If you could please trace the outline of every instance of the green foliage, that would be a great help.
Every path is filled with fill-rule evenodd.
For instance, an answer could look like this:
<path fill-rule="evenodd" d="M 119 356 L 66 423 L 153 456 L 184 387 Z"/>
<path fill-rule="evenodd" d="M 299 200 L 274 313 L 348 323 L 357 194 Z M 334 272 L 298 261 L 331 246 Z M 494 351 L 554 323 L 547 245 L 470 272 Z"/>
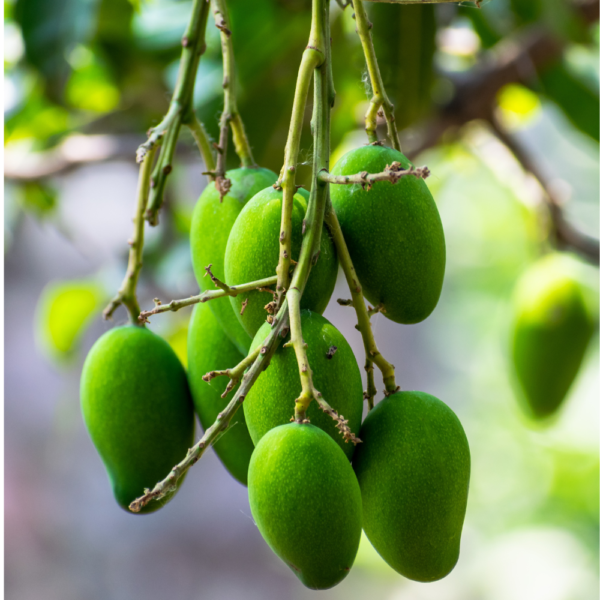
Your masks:
<path fill-rule="evenodd" d="M 600 101 L 597 86 L 593 88 L 574 74 L 563 64 L 557 64 L 541 72 L 540 77 L 544 93 L 563 110 L 570 122 L 578 129 L 596 141 L 599 141 L 600 115 Z"/>
<path fill-rule="evenodd" d="M 255 195 L 245 206 L 235 222 L 230 234 L 225 255 L 225 282 L 230 285 L 266 278 L 275 275 L 279 254 L 279 234 L 281 223 L 282 192 L 270 187 Z M 301 302 L 301 307 L 321 314 L 325 309 L 333 292 L 338 268 L 337 256 L 331 239 L 325 227 L 321 237 L 320 254 L 317 263 L 312 268 Z M 254 336 L 264 322 L 267 316 L 264 306 L 272 299 L 263 292 L 253 291 L 229 298 L 240 321 L 249 335 Z M 292 218 L 292 260 L 298 261 L 303 235 L 302 226 L 306 213 L 308 193 L 301 188 L 294 196 Z M 243 302 L 248 301 L 243 314 L 240 314 Z"/>
<path fill-rule="evenodd" d="M 370 16 L 377 34 L 374 38 L 378 60 L 386 90 L 394 103 L 397 124 L 399 128 L 404 128 L 429 114 L 431 103 L 431 89 L 434 77 L 433 60 L 436 48 L 436 24 L 435 7 L 431 5 L 407 6 L 396 6 L 389 4 L 376 4 L 371 7 Z"/>
<path fill-rule="evenodd" d="M 184 369 L 168 343 L 145 328 L 133 326 L 115 328 L 104 334 L 95 344 L 86 358 L 81 377 L 81 407 L 86 427 L 104 463 L 117 501 L 127 511 L 130 503 L 167 475 L 173 466 L 182 459 L 193 442 L 194 430 L 193 406 Z M 148 504 L 142 512 L 151 512 L 163 506 L 170 498 Z"/>
<path fill-rule="evenodd" d="M 28 62 L 44 77 L 46 94 L 54 101 L 60 101 L 67 80 L 71 69 L 68 60 L 68 56 L 73 47 L 87 38 L 93 25 L 97 0 L 56 0 L 52 2 L 41 0 L 17 0 L 14 11 L 14 17 L 20 26 L 25 44 L 25 51 Z"/>
<path fill-rule="evenodd" d="M 362 418 L 363 402 L 362 384 L 359 368 L 350 345 L 343 336 L 328 320 L 316 313 L 302 310 L 301 317 L 303 339 L 306 344 L 309 363 L 313 372 L 313 383 L 329 404 L 349 421 L 350 428 L 354 433 L 359 430 Z M 272 359 L 269 368 L 260 375 L 245 399 L 244 406 L 249 431 L 255 444 L 272 428 L 287 423 L 294 414 L 294 401 L 300 395 L 301 385 L 298 376 L 298 365 L 293 347 L 284 348 L 282 343 Z M 354 452 L 354 445 L 344 441 L 333 420 L 319 409 L 315 402 L 311 402 L 306 415 L 312 424 L 327 432 L 338 444 L 350 460 Z M 252 350 L 263 343 L 270 330 L 269 324 L 264 324 L 256 335 L 252 343 Z M 328 353 L 332 347 L 338 348 L 329 359 Z"/>
<path fill-rule="evenodd" d="M 42 348 L 51 358 L 60 362 L 66 362 L 74 358 L 83 334 L 104 301 L 106 295 L 103 289 L 97 282 L 88 280 L 62 281 L 52 282 L 44 287 L 37 304 L 36 331 L 38 339 Z"/>
<path fill-rule="evenodd" d="M 227 399 L 220 398 L 228 383 L 227 377 L 218 377 L 206 383 L 201 377 L 210 371 L 232 367 L 239 363 L 244 357 L 226 336 L 220 327 L 214 314 L 206 304 L 200 303 L 194 309 L 189 327 L 188 348 L 188 377 L 195 408 L 205 431 L 214 423 L 220 411 L 224 409 L 235 392 L 238 386 L 233 389 Z M 254 445 L 247 430 L 243 406 L 238 409 L 225 431 L 213 446 L 215 451 L 227 469 L 240 483 L 247 485 L 248 466 Z"/>
<path fill-rule="evenodd" d="M 42 182 L 34 181 L 25 183 L 22 187 L 21 202 L 23 209 L 35 215 L 38 219 L 42 219 L 52 216 L 55 212 L 57 204 L 57 193 L 53 188 Z"/>
<path fill-rule="evenodd" d="M 573 262 L 564 256 L 557 253 L 545 256 L 523 274 L 516 287 L 513 307 L 514 317 L 512 336 L 512 356 L 515 372 L 522 391 L 523 407 L 532 418 L 541 419 L 551 416 L 559 409 L 580 368 L 585 352 L 594 330 L 594 320 L 585 301 L 585 295 L 580 282 L 573 275 Z"/>
<path fill-rule="evenodd" d="M 361 498 L 357 480 L 347 459 L 330 437 L 314 426 L 292 423 L 272 429 L 258 444 L 250 462 L 248 491 L 252 515 L 261 533 L 274 552 L 285 562 L 304 585 L 312 589 L 328 589 L 343 580 L 349 572 L 357 552 L 361 533 Z"/>
<path fill-rule="evenodd" d="M 402 391 L 385 398 L 367 415 L 360 432 L 362 442 L 357 449 L 353 464 L 360 485 L 363 503 L 363 527 L 371 543 L 388 564 L 404 576 L 417 581 L 433 581 L 443 578 L 454 568 L 459 556 L 460 538 L 466 507 L 470 473 L 470 454 L 467 439 L 459 420 L 449 407 L 435 397 L 425 393 Z"/>
<path fill-rule="evenodd" d="M 227 175 L 231 182 L 231 189 L 221 200 L 213 182 L 209 184 L 202 193 L 194 209 L 190 234 L 190 243 L 194 272 L 201 290 L 217 289 L 204 269 L 212 263 L 212 272 L 220 281 L 225 281 L 225 271 L 224 260 L 227 243 L 231 229 L 240 212 L 249 199 L 265 188 L 275 183 L 277 176 L 272 171 L 265 169 L 240 168 L 229 171 Z M 246 353 L 252 340 L 242 326 L 228 300 L 224 298 L 209 304 L 223 330 L 234 343 L 240 352 Z M 245 281 L 229 281 L 232 285 L 246 282 Z"/>
<path fill-rule="evenodd" d="M 376 306 L 383 303 L 386 317 L 396 322 L 409 324 L 423 321 L 435 308 L 441 292 L 445 266 L 445 242 L 441 221 L 434 201 L 424 181 L 413 176 L 406 176 L 396 183 L 378 182 L 371 190 L 361 189 L 361 185 L 339 185 L 331 187 L 331 200 L 336 212 L 365 297 Z M 406 169 L 412 164 L 400 152 L 381 146 L 370 146 L 356 149 L 346 154 L 337 162 L 332 171 L 333 175 L 347 175 L 364 171 L 372 173 L 381 172 L 396 160 Z"/>

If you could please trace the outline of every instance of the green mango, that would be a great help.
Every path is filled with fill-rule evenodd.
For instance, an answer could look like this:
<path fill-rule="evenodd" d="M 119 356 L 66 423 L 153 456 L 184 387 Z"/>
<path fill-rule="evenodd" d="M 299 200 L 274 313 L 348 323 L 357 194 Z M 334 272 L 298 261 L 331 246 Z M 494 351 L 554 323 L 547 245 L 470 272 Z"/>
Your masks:
<path fill-rule="evenodd" d="M 440 297 L 445 269 L 445 240 L 441 221 L 434 201 L 424 181 L 414 176 L 405 176 L 395 184 L 388 182 L 376 182 L 370 190 L 362 189 L 360 185 L 331 185 L 331 200 L 338 217 L 351 257 L 366 298 L 375 306 L 383 304 L 386 317 L 397 323 L 412 324 L 424 320 L 434 309 Z M 381 172 L 395 161 L 400 163 L 404 169 L 411 167 L 410 161 L 398 151 L 382 146 L 366 146 L 347 152 L 332 169 L 332 175 L 348 175 L 366 171 L 370 173 Z"/>
<path fill-rule="evenodd" d="M 327 319 L 316 313 L 304 310 L 301 314 L 302 331 L 310 366 L 313 371 L 313 383 L 330 405 L 348 420 L 351 430 L 357 435 L 361 425 L 363 406 L 363 392 L 360 372 L 356 359 L 350 346 L 343 336 Z M 283 348 L 284 343 L 289 339 L 289 334 L 278 348 L 267 369 L 262 372 L 246 396 L 244 407 L 249 432 L 255 445 L 270 429 L 289 422 L 294 413 L 295 400 L 302 392 L 296 356 L 293 347 Z M 312 424 L 327 432 L 338 444 L 350 460 L 354 452 L 354 445 L 345 441 L 330 416 L 321 411 L 316 401 L 312 401 L 307 411 L 307 416 Z M 271 329 L 266 322 L 253 339 L 251 350 L 261 345 Z M 328 359 L 328 352 L 331 347 L 337 348 L 332 357 Z"/>
<path fill-rule="evenodd" d="M 390 566 L 407 578 L 424 582 L 434 581 L 445 577 L 453 568 L 458 560 L 461 534 L 466 509 L 470 471 L 470 455 L 468 442 L 460 422 L 452 410 L 437 398 L 423 392 L 403 391 L 391 395 L 376 405 L 366 418 L 360 432 L 361 441 L 354 456 L 354 467 L 362 493 L 364 531 L 377 551 Z"/>
<path fill-rule="evenodd" d="M 513 302 L 512 357 L 514 368 L 522 393 L 518 397 L 527 414 L 536 419 L 543 419 L 554 414 L 562 403 L 578 372 L 595 327 L 595 321 L 586 302 L 584 289 L 576 277 L 577 262 L 563 255 L 555 252 L 540 259 L 522 275 L 516 286 Z"/>
<path fill-rule="evenodd" d="M 117 501 L 127 511 L 129 504 L 168 475 L 172 467 L 182 460 L 193 443 L 195 422 L 192 403 L 185 371 L 176 355 L 167 342 L 144 327 L 126 326 L 111 329 L 95 342 L 84 363 L 81 379 L 81 406 L 84 420 L 90 436 L 104 463 Z M 151 502 L 141 512 L 152 512 L 165 504 L 170 498 Z"/>
<path fill-rule="evenodd" d="M 234 223 L 246 202 L 262 189 L 275 183 L 277 175 L 268 169 L 258 168 L 237 168 L 226 173 L 231 182 L 231 189 L 221 200 L 214 183 L 210 183 L 202 193 L 194 209 L 190 233 L 190 241 L 192 260 L 195 275 L 201 291 L 217 289 L 210 277 L 206 275 L 205 267 L 212 263 L 212 272 L 220 281 L 225 281 L 224 258 L 228 238 Z M 251 340 L 235 315 L 229 300 L 225 297 L 210 302 L 210 307 L 222 328 L 241 353 L 247 353 Z M 245 283 L 241 280 L 228 282 L 232 284 Z"/>
<path fill-rule="evenodd" d="M 256 194 L 245 206 L 231 230 L 225 254 L 225 277 L 227 283 L 235 284 L 254 281 L 275 275 L 279 257 L 279 237 L 281 222 L 282 200 L 282 192 L 270 187 Z M 336 251 L 327 229 L 324 226 L 321 241 L 320 254 L 316 264 L 312 268 L 301 302 L 301 307 L 320 313 L 324 312 L 334 290 L 338 266 Z M 253 337 L 265 321 L 267 316 L 264 306 L 273 299 L 269 293 L 255 291 L 228 298 L 247 333 Z M 292 216 L 292 259 L 298 261 L 302 240 L 302 224 L 305 217 L 309 194 L 301 187 L 294 196 Z M 247 299 L 248 303 L 241 316 L 242 305 Z"/>
<path fill-rule="evenodd" d="M 200 303 L 194 308 L 188 331 L 188 379 L 196 411 L 204 430 L 208 429 L 215 421 L 219 413 L 224 409 L 235 393 L 239 385 L 232 390 L 225 400 L 221 396 L 229 382 L 228 377 L 218 377 L 207 383 L 201 377 L 212 370 L 221 370 L 233 367 L 242 361 L 244 357 L 224 333 L 208 305 Z M 239 407 L 228 427 L 213 445 L 214 450 L 232 476 L 244 485 L 247 485 L 248 466 L 254 446 L 247 429 L 243 407 Z"/>
<path fill-rule="evenodd" d="M 361 535 L 361 493 L 356 478 L 349 463 L 337 445 L 321 430 L 309 424 L 288 423 L 273 429 L 261 439 L 252 456 L 249 469 L 249 501 L 252 515 L 261 534 L 270 547 L 290 568 L 305 586 L 312 589 L 329 589 L 344 579 L 352 567 L 358 548 Z"/>

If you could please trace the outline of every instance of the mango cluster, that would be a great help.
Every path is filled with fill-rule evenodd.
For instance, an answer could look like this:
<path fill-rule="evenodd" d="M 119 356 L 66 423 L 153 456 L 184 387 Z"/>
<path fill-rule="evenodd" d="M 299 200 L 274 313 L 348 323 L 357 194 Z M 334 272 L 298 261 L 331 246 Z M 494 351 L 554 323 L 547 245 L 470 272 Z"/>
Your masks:
<path fill-rule="evenodd" d="M 214 444 L 213 448 L 230 474 L 247 487 L 252 515 L 265 541 L 309 589 L 328 589 L 344 579 L 353 565 L 363 530 L 383 559 L 402 575 L 420 581 L 434 581 L 447 575 L 457 562 L 466 507 L 470 468 L 469 446 L 462 426 L 453 411 L 437 398 L 421 392 L 395 392 L 384 399 L 363 419 L 363 390 L 359 365 L 345 337 L 322 315 L 332 295 L 338 269 L 338 257 L 330 233 L 324 225 L 318 261 L 313 265 L 301 301 L 301 326 L 314 385 L 362 442 L 355 446 L 344 441 L 333 420 L 313 401 L 306 412 L 307 423 L 290 422 L 301 388 L 295 351 L 282 340 L 268 365 L 255 382 L 225 432 Z M 189 326 L 187 374 L 167 344 L 143 327 L 121 327 L 108 332 L 96 344 L 85 362 L 81 388 L 82 406 L 87 428 L 105 464 L 117 501 L 124 507 L 165 476 L 192 444 L 195 412 L 206 430 L 229 401 L 221 397 L 228 382 L 226 378 L 202 379 L 207 372 L 233 367 L 264 341 L 270 330 L 266 305 L 273 299 L 268 291 L 258 290 L 233 297 L 225 297 L 195 306 Z M 369 190 L 357 185 L 331 185 L 331 198 L 366 298 L 394 323 L 419 323 L 433 311 L 440 297 L 445 267 L 445 236 L 435 204 L 424 181 L 410 174 L 396 183 L 378 182 Z M 232 187 L 222 199 L 212 183 L 200 196 L 192 218 L 191 245 L 194 270 L 202 290 L 215 288 L 204 272 L 210 263 L 213 275 L 230 286 L 273 276 L 278 263 L 282 192 L 273 186 L 278 177 L 268 170 L 243 168 L 228 172 Z M 367 146 L 346 154 L 332 170 L 337 175 L 382 171 L 394 161 L 408 169 L 410 163 L 400 152 L 381 146 Z M 309 195 L 300 188 L 293 198 L 291 260 L 298 261 Z"/>

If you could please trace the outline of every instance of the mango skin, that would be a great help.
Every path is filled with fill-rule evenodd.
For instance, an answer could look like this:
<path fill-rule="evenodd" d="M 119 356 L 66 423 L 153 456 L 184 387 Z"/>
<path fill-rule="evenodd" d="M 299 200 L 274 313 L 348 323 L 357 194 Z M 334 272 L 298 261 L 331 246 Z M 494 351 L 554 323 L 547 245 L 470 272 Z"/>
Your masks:
<path fill-rule="evenodd" d="M 383 315 L 395 322 L 406 324 L 418 323 L 429 316 L 437 304 L 441 293 L 444 276 L 446 255 L 444 234 L 440 217 L 432 196 L 423 180 L 414 176 L 405 176 L 396 183 L 378 182 L 368 191 L 359 185 L 330 185 L 331 200 L 337 215 L 355 268 L 366 298 L 375 306 L 383 304 L 386 311 Z M 365 146 L 348 152 L 336 164 L 332 171 L 332 175 L 347 175 L 367 171 L 371 173 L 381 172 L 396 160 L 406 169 L 412 164 L 404 155 L 393 149 L 380 146 Z"/>
<path fill-rule="evenodd" d="M 574 276 L 575 262 L 557 252 L 541 258 L 522 275 L 516 286 L 513 303 L 512 359 L 516 376 L 523 393 L 519 398 L 526 413 L 533 419 L 544 420 L 557 412 L 577 375 L 595 327 L 595 321 L 585 301 L 582 286 Z"/>
<path fill-rule="evenodd" d="M 303 338 L 307 345 L 307 355 L 313 374 L 313 383 L 329 404 L 348 420 L 351 430 L 357 435 L 360 428 L 364 401 L 360 370 L 351 347 L 340 332 L 324 317 L 316 313 L 304 310 L 301 314 Z M 296 356 L 293 348 L 284 348 L 283 344 L 289 340 L 289 334 L 280 344 L 267 369 L 261 373 L 244 400 L 244 408 L 249 432 L 255 444 L 270 430 L 289 421 L 294 414 L 295 399 L 300 395 L 301 387 Z M 334 421 L 319 408 L 316 401 L 312 401 L 307 411 L 307 416 L 312 424 L 327 432 L 351 460 L 355 447 L 352 443 L 345 442 Z M 251 350 L 261 345 L 271 329 L 266 322 L 253 339 Z M 330 360 L 326 356 L 330 346 L 336 346 L 337 350 Z"/>
<path fill-rule="evenodd" d="M 212 263 L 212 273 L 223 282 L 225 280 L 224 257 L 228 238 L 232 227 L 243 207 L 257 192 L 275 183 L 277 176 L 274 172 L 263 168 L 240 168 L 226 172 L 231 182 L 231 188 L 221 201 L 214 183 L 210 183 L 205 189 L 196 203 L 193 214 L 190 233 L 190 241 L 192 260 L 195 275 L 201 291 L 217 289 L 208 275 L 204 277 L 206 273 L 205 267 Z M 228 299 L 224 297 L 210 302 L 210 307 L 224 331 L 241 353 L 247 353 L 251 340 L 235 315 Z M 231 281 L 232 284 L 244 283 L 244 281 Z"/>
<path fill-rule="evenodd" d="M 275 275 L 279 257 L 282 201 L 282 192 L 270 187 L 256 194 L 245 206 L 235 223 L 230 234 L 225 255 L 225 275 L 227 284 L 250 282 Z M 321 239 L 321 251 L 317 263 L 312 268 L 301 302 L 301 307 L 323 314 L 334 290 L 338 267 L 337 255 L 328 230 L 324 227 Z M 265 321 L 267 316 L 264 306 L 273 299 L 271 295 L 264 292 L 252 291 L 229 299 L 238 318 L 249 335 L 253 337 Z M 292 218 L 292 259 L 298 261 L 302 240 L 302 223 L 305 216 L 309 194 L 301 187 L 294 196 Z M 243 315 L 240 315 L 242 304 L 248 298 L 248 302 Z"/>
<path fill-rule="evenodd" d="M 202 376 L 213 370 L 221 370 L 235 366 L 244 358 L 222 330 L 208 304 L 200 303 L 194 308 L 188 331 L 188 379 L 196 412 L 205 431 L 213 424 L 219 414 L 226 406 L 236 392 L 239 385 L 234 388 L 224 400 L 220 397 L 229 382 L 228 377 L 217 377 L 209 383 L 202 380 Z M 230 474 L 242 484 L 247 485 L 248 466 L 254 445 L 249 435 L 245 420 L 243 406 L 241 406 L 231 420 L 229 426 L 213 445 L 214 450 Z"/>
<path fill-rule="evenodd" d="M 85 361 L 81 378 L 81 408 L 88 432 L 105 465 L 117 503 L 127 511 L 130 503 L 167 476 L 173 466 L 182 460 L 193 443 L 195 425 L 192 401 L 184 368 L 167 342 L 144 327 L 126 326 L 112 329 L 99 338 L 90 351 Z M 153 501 L 140 512 L 152 512 L 167 503 L 172 496 L 160 501 Z"/>
<path fill-rule="evenodd" d="M 361 535 L 361 497 L 358 483 L 350 465 L 343 453 L 327 434 L 312 425 L 289 423 L 273 429 L 263 437 L 257 446 L 250 462 L 248 492 L 252 515 L 263 537 L 270 547 L 291 569 L 305 586 L 312 589 L 329 589 L 345 578 L 353 564 L 358 548 Z"/>
<path fill-rule="evenodd" d="M 363 442 L 358 445 L 353 464 L 361 489 L 363 505 L 363 525 L 365 533 L 377 551 L 390 566 L 407 578 L 423 582 L 435 581 L 444 577 L 452 570 L 458 560 L 461 534 L 466 509 L 470 472 L 470 455 L 468 442 L 460 422 L 451 409 L 437 398 L 423 392 L 404 391 L 393 394 L 376 405 L 366 418 L 359 434 Z"/>

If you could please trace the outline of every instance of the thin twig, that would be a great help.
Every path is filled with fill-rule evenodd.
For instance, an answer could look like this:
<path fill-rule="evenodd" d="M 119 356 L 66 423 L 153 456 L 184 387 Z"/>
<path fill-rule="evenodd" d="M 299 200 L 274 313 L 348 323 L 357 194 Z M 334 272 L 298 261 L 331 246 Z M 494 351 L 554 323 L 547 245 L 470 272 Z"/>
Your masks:
<path fill-rule="evenodd" d="M 325 61 L 325 46 L 322 25 L 322 16 L 319 11 L 320 0 L 314 0 L 313 7 L 311 30 L 308 44 L 303 54 L 298 74 L 288 137 L 285 149 L 284 162 L 280 176 L 274 187 L 283 190 L 281 223 L 279 240 L 280 244 L 279 259 L 277 269 L 278 281 L 276 286 L 277 298 L 277 306 L 280 306 L 289 284 L 290 278 L 289 274 L 291 262 L 293 197 L 296 192 L 295 177 L 302 129 L 309 87 L 314 70 Z"/>
<path fill-rule="evenodd" d="M 150 185 L 150 175 L 157 146 L 152 146 L 149 151 L 145 161 L 141 164 L 138 178 L 137 201 L 134 219 L 134 231 L 133 236 L 129 242 L 130 247 L 127 270 L 122 284 L 117 293 L 103 311 L 103 319 L 109 319 L 113 314 L 120 304 L 124 304 L 128 310 L 130 318 L 133 323 L 138 324 L 138 317 L 140 309 L 136 293 L 136 288 L 143 262 L 144 228 L 144 214 L 148 198 Z"/>
<path fill-rule="evenodd" d="M 198 295 L 179 300 L 173 300 L 167 304 L 163 304 L 158 301 L 153 309 L 146 311 L 142 311 L 139 315 L 139 321 L 142 323 L 148 322 L 148 318 L 153 315 L 171 311 L 174 312 L 180 309 L 194 304 L 206 302 L 211 300 L 228 296 L 236 296 L 243 293 L 275 284 L 277 280 L 277 276 L 274 276 L 260 280 L 233 286 L 227 286 L 228 289 L 208 290 Z"/>
<path fill-rule="evenodd" d="M 226 388 L 221 397 L 225 398 L 229 393 L 239 382 L 243 375 L 245 370 L 254 362 L 260 352 L 261 347 L 259 346 L 247 356 L 236 366 L 228 369 L 218 371 L 214 370 L 202 376 L 203 381 L 209 382 L 213 379 L 220 376 L 225 376 L 231 378 Z"/>
<path fill-rule="evenodd" d="M 151 130 L 147 141 L 139 147 L 137 157 L 139 162 L 143 161 L 147 153 L 158 141 L 162 139 L 162 147 L 151 180 L 151 187 L 147 210 L 145 217 L 152 226 L 158 224 L 158 212 L 161 207 L 167 177 L 172 171 L 172 163 L 181 125 L 192 120 L 193 112 L 191 104 L 199 61 L 206 48 L 205 39 L 205 32 L 209 9 L 209 4 L 207 0 L 193 0 L 191 16 L 182 40 L 182 52 L 177 79 L 173 96 L 167 113 L 159 125 Z"/>
<path fill-rule="evenodd" d="M 357 328 L 361 333 L 365 350 L 366 361 L 365 368 L 369 375 L 369 368 L 373 362 L 381 370 L 385 387 L 384 393 L 386 396 L 399 390 L 395 378 L 395 367 L 385 359 L 378 349 L 372 330 L 368 311 L 365 304 L 361 286 L 357 276 L 335 211 L 330 203 L 325 219 L 333 239 L 341 266 L 349 286 L 352 297 L 352 305 L 355 309 L 358 321 Z M 366 393 L 372 398 L 374 383 Z M 348 305 L 347 301 L 342 304 Z"/>
<path fill-rule="evenodd" d="M 209 180 L 210 181 L 214 178 L 212 174 L 215 170 L 215 160 L 211 144 L 210 139 L 203 125 L 193 112 L 192 114 L 185 123 L 190 130 L 201 154 Z"/>
<path fill-rule="evenodd" d="M 295 410 L 294 421 L 301 423 L 307 422 L 306 412 L 312 400 L 316 401 L 320 409 L 336 421 L 336 425 L 344 439 L 356 445 L 361 441 L 351 430 L 346 419 L 328 404 L 320 391 L 315 388 L 306 350 L 307 346 L 302 336 L 300 302 L 309 273 L 319 254 L 325 209 L 328 198 L 328 183 L 318 179 L 317 173 L 329 167 L 330 137 L 330 103 L 328 66 L 326 62 L 314 70 L 314 91 L 313 124 L 314 136 L 313 181 L 305 223 L 304 235 L 300 252 L 299 263 L 294 272 L 286 298 L 289 304 L 290 340 L 286 345 L 293 347 L 298 365 L 301 384 L 301 393 L 295 401 Z M 327 0 L 315 0 L 312 6 L 317 8 L 313 15 L 313 30 L 320 28 L 320 37 L 329 45 L 329 5 Z"/>
<path fill-rule="evenodd" d="M 394 108 L 386 93 L 378 64 L 370 31 L 373 24 L 369 22 L 362 0 L 354 0 L 354 6 L 357 29 L 362 45 L 372 89 L 372 97 L 370 101 L 370 105 L 365 118 L 365 130 L 370 142 L 377 142 L 377 115 L 381 108 L 386 118 L 389 141 L 394 149 L 401 151 L 400 141 L 395 121 Z"/>

